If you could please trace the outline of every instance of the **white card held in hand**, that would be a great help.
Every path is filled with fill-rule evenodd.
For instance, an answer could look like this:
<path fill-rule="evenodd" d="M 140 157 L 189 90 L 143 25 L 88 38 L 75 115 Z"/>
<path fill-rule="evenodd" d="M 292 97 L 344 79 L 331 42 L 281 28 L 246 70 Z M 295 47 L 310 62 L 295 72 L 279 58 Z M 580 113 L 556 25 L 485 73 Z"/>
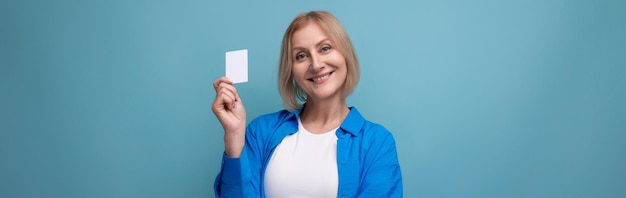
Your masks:
<path fill-rule="evenodd" d="M 242 83 L 248 81 L 248 49 L 244 49 L 240 50 L 226 52 L 225 59 L 225 65 L 226 65 L 225 69 L 226 77 L 230 79 L 234 83 Z"/>

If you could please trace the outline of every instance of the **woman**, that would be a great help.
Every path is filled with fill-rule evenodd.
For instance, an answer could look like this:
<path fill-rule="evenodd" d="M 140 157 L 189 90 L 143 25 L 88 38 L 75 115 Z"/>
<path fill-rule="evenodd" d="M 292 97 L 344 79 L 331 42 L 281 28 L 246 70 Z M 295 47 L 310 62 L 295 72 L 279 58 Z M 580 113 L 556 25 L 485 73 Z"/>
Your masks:
<path fill-rule="evenodd" d="M 355 107 L 347 107 L 346 98 L 356 87 L 359 77 L 359 64 L 349 37 L 336 18 L 326 11 L 313 11 L 297 16 L 286 30 L 282 43 L 279 71 L 279 88 L 282 99 L 287 109 L 258 117 L 246 125 L 246 113 L 242 102 L 231 82 L 225 77 L 217 79 L 213 85 L 216 91 L 216 97 L 212 105 L 212 110 L 224 128 L 225 151 L 222 162 L 222 168 L 215 181 L 216 197 L 355 197 L 402 197 L 402 180 L 393 136 L 382 126 L 365 120 Z"/>

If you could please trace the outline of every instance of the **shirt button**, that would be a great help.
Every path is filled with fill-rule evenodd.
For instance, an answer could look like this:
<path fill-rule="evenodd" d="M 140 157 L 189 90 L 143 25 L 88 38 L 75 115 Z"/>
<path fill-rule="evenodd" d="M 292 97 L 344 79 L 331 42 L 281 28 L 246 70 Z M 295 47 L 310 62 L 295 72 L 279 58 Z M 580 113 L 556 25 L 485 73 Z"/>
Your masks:
<path fill-rule="evenodd" d="M 347 196 L 349 194 L 345 191 L 343 192 L 342 193 L 343 196 Z"/>
<path fill-rule="evenodd" d="M 345 159 L 344 161 L 341 161 L 341 165 L 345 165 L 346 163 Z"/>

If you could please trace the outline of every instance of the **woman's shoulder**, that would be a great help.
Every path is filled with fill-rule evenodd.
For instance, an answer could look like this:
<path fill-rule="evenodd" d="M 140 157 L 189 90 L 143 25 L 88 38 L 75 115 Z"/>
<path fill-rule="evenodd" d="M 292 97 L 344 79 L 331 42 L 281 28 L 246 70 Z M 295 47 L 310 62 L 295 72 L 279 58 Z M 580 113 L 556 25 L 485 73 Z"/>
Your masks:
<path fill-rule="evenodd" d="M 373 122 L 369 120 L 365 120 L 363 128 L 363 131 L 364 135 L 369 136 L 379 137 L 384 136 L 393 136 L 391 132 L 385 127 L 381 124 L 374 122 Z"/>
<path fill-rule="evenodd" d="M 351 107 L 351 111 L 348 116 L 346 121 L 350 123 L 349 125 L 354 125 L 346 127 L 349 128 L 355 132 L 357 128 L 360 134 L 356 135 L 363 135 L 369 137 L 376 136 L 374 137 L 387 136 L 392 136 L 391 132 L 381 124 L 377 123 L 365 118 L 355 107 Z M 355 128 L 355 125 L 359 126 Z"/>
<path fill-rule="evenodd" d="M 281 136 L 274 136 L 278 133 L 281 134 L 285 134 L 289 132 L 297 130 L 297 120 L 295 117 L 295 113 L 285 110 L 281 110 L 272 113 L 268 113 L 257 117 L 250 122 L 247 126 L 247 131 L 246 136 L 253 137 L 251 138 L 265 141 L 268 138 L 277 137 Z"/>
<path fill-rule="evenodd" d="M 362 146 L 366 148 L 390 148 L 395 147 L 395 139 L 392 133 L 385 127 L 383 125 L 364 118 L 362 117 L 361 125 L 355 138 L 362 143 L 361 147 Z"/>

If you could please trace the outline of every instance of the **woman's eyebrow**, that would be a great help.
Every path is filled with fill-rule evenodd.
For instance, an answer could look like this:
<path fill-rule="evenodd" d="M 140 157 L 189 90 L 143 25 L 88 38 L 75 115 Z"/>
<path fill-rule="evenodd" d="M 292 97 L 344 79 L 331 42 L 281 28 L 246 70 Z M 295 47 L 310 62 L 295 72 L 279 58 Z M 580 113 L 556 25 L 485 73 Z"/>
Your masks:
<path fill-rule="evenodd" d="M 298 50 L 306 50 L 306 48 L 298 46 L 296 46 L 292 48 L 292 52 Z"/>
<path fill-rule="evenodd" d="M 325 38 L 323 39 L 316 44 L 316 47 L 318 47 L 327 42 L 330 41 L 328 38 Z"/>

